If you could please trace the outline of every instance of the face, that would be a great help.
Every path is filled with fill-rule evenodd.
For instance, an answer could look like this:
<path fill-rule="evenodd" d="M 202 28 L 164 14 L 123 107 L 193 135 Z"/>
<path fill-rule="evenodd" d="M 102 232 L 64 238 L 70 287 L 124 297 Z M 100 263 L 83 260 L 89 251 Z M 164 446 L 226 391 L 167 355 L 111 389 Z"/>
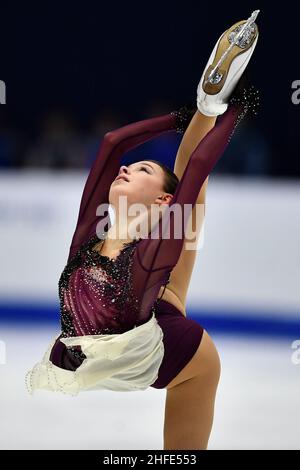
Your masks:
<path fill-rule="evenodd" d="M 164 177 L 163 169 L 157 164 L 153 162 L 139 161 L 127 166 L 123 165 L 121 166 L 117 177 L 122 175 L 128 179 L 128 181 L 122 178 L 118 179 L 115 179 L 111 185 L 109 195 L 109 201 L 113 206 L 118 205 L 118 197 L 121 195 L 127 196 L 127 204 L 138 203 L 144 204 L 148 206 L 155 203 L 163 203 L 170 202 L 171 196 L 163 191 Z M 159 197 L 166 195 L 166 200 L 159 199 Z"/>

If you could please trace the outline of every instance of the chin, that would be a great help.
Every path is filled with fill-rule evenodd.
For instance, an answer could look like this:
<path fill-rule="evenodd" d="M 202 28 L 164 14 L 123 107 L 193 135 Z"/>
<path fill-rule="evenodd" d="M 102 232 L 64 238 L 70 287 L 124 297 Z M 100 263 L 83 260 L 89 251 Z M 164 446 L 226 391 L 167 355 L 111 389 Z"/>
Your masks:
<path fill-rule="evenodd" d="M 118 202 L 119 195 L 120 196 L 127 196 L 128 198 L 128 203 L 130 200 L 130 191 L 126 188 L 125 184 L 127 183 L 121 184 L 123 183 L 119 184 L 118 184 L 111 186 L 109 193 L 109 202 L 113 204 L 119 203 Z"/>

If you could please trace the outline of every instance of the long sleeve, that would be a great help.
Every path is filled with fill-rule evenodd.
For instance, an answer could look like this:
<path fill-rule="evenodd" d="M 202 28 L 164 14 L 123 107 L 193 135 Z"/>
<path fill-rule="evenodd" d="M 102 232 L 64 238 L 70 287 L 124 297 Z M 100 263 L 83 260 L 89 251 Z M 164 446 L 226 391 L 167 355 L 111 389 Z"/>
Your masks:
<path fill-rule="evenodd" d="M 96 231 L 96 225 L 101 223 L 106 232 L 111 224 L 108 211 L 109 203 L 108 199 L 110 187 L 119 172 L 120 162 L 125 153 L 149 140 L 171 131 L 176 131 L 181 132 L 182 119 L 187 119 L 184 114 L 180 115 L 180 112 L 175 111 L 164 115 L 140 121 L 126 125 L 118 129 L 106 133 L 102 141 L 95 160 L 91 168 L 83 190 L 77 222 L 71 244 L 68 258 L 68 262 L 74 255 L 81 245 L 91 237 Z M 96 215 L 97 207 L 101 204 L 102 215 Z"/>
<path fill-rule="evenodd" d="M 133 291 L 135 296 L 140 299 L 138 324 L 148 320 L 150 310 L 158 295 L 160 287 L 167 282 L 171 271 L 178 261 L 183 245 L 185 232 L 190 213 L 196 202 L 200 190 L 205 180 L 223 153 L 229 142 L 240 117 L 240 108 L 232 104 L 223 115 L 218 118 L 216 124 L 200 142 L 193 152 L 185 169 L 183 176 L 179 182 L 171 202 L 156 225 L 151 231 L 150 236 L 139 241 L 136 248 L 133 259 Z M 182 216 L 174 217 L 179 206 Z M 174 212 L 175 203 L 178 206 Z"/>

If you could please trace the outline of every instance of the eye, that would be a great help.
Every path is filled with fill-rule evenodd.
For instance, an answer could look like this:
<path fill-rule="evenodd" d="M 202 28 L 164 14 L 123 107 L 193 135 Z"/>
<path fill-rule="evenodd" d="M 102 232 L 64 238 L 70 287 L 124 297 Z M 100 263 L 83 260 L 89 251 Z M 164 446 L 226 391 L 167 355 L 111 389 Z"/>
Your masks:
<path fill-rule="evenodd" d="M 149 173 L 148 169 L 146 167 L 142 167 L 139 169 L 144 170 L 148 173 Z"/>

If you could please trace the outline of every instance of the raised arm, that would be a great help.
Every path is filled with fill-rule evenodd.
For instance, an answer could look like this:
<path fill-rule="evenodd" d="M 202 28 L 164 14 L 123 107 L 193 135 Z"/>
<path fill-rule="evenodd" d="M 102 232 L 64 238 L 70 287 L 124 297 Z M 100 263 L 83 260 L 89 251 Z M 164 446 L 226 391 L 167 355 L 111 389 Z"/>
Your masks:
<path fill-rule="evenodd" d="M 191 209 L 196 203 L 200 189 L 226 148 L 233 132 L 241 112 L 240 108 L 232 105 L 219 119 L 215 125 L 200 142 L 192 153 L 168 209 L 163 214 L 159 221 L 151 232 L 150 236 L 139 241 L 136 248 L 133 259 L 133 284 L 134 294 L 140 301 L 139 308 L 140 316 L 137 323 L 142 323 L 148 319 L 149 311 L 157 297 L 160 287 L 167 282 L 171 271 L 179 259 L 184 241 L 184 234 L 186 230 L 190 212 L 186 213 L 186 209 Z M 175 204 L 180 206 L 182 217 L 174 217 L 177 208 L 173 212 Z M 179 239 L 177 234 L 183 234 Z"/>
<path fill-rule="evenodd" d="M 178 111 L 173 111 L 164 115 L 136 122 L 106 133 L 102 141 L 95 160 L 92 166 L 85 184 L 81 200 L 77 222 L 69 252 L 68 261 L 72 258 L 83 243 L 96 233 L 96 226 L 101 220 L 106 223 L 106 231 L 110 226 L 110 220 L 108 211 L 109 201 L 108 199 L 110 186 L 118 174 L 121 158 L 125 153 L 149 140 L 167 132 L 174 131 L 183 132 L 183 124 L 189 117 L 183 113 L 182 108 Z M 107 209 L 102 216 L 96 215 L 97 207 L 101 204 L 106 204 Z"/>

